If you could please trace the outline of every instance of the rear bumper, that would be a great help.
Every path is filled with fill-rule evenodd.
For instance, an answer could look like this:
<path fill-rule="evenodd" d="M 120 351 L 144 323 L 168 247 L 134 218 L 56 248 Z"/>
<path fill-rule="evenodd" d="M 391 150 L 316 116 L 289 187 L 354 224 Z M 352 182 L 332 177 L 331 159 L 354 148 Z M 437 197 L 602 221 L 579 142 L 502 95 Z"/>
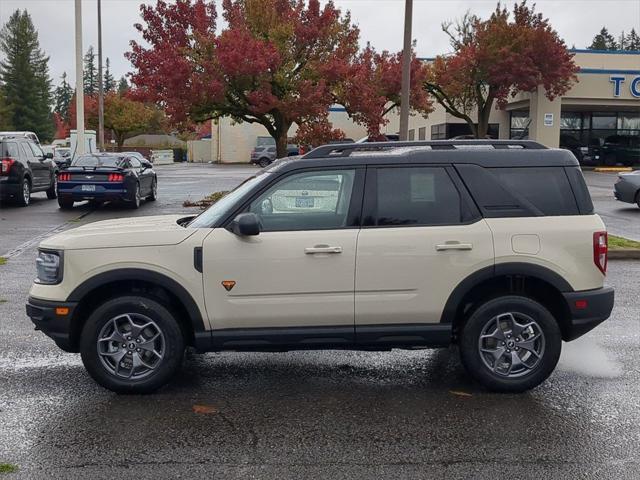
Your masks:
<path fill-rule="evenodd" d="M 71 319 L 77 304 L 76 302 L 62 302 L 42 300 L 29 297 L 26 306 L 26 313 L 34 324 L 36 329 L 41 331 L 54 340 L 58 347 L 65 351 L 72 352 L 77 350 L 71 343 Z M 60 316 L 56 311 L 57 308 L 68 308 L 68 313 Z"/>
<path fill-rule="evenodd" d="M 613 308 L 614 302 L 614 290 L 610 287 L 603 287 L 601 288 L 592 290 L 563 293 L 571 314 L 569 325 L 563 336 L 565 341 L 571 341 L 583 335 L 597 326 L 609 317 Z"/>
<path fill-rule="evenodd" d="M 0 198 L 5 198 L 14 197 L 21 194 L 21 184 L 17 183 L 10 183 L 8 178 L 0 179 Z"/>
<path fill-rule="evenodd" d="M 59 196 L 65 199 L 73 199 L 74 201 L 91 200 L 97 199 L 102 200 L 129 200 L 130 196 L 126 186 L 113 186 L 106 187 L 102 185 L 95 185 L 95 191 L 82 191 L 82 185 L 64 185 L 59 183 L 57 192 Z"/>

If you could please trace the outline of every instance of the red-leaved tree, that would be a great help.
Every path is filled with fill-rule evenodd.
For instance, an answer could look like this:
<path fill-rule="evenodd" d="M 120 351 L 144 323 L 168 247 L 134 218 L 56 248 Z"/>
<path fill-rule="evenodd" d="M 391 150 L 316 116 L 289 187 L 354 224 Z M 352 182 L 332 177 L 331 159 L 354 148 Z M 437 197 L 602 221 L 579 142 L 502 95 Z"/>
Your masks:
<path fill-rule="evenodd" d="M 327 113 L 333 103 L 343 103 L 354 120 L 366 126 L 370 133 L 377 134 L 384 121 L 384 111 L 400 102 L 400 67 L 397 55 L 376 54 L 369 49 L 359 55 L 359 31 L 352 23 L 349 13 L 343 14 L 330 0 L 322 5 L 319 0 L 222 0 L 222 14 L 228 25 L 216 34 L 217 13 L 214 1 L 196 0 L 178 0 L 174 3 L 158 0 L 155 6 L 141 5 L 143 24 L 136 25 L 145 43 L 131 42 L 132 49 L 127 55 L 135 69 L 131 76 L 132 81 L 147 98 L 162 104 L 173 122 L 195 123 L 225 116 L 237 121 L 261 124 L 276 141 L 278 156 L 286 156 L 287 132 L 294 123 L 298 125 L 298 138 L 312 144 L 343 137 L 343 133 L 330 125 Z M 419 81 L 414 83 L 416 105 L 422 108 L 427 102 Z M 416 79 L 420 80 L 420 67 L 415 60 Z"/>
<path fill-rule="evenodd" d="M 388 124 L 387 114 L 401 105 L 402 53 L 392 54 L 386 51 L 378 54 L 369 44 L 354 60 L 336 92 L 336 102 L 343 105 L 352 120 L 365 126 L 370 137 L 376 137 L 380 135 L 380 126 Z M 411 64 L 411 75 L 410 104 L 412 111 L 427 115 L 432 111 L 432 102 L 428 94 L 422 87 L 427 78 L 427 69 L 423 62 L 413 56 Z"/>
<path fill-rule="evenodd" d="M 452 115 L 466 121 L 476 138 L 484 138 L 488 130 L 489 117 L 494 104 L 503 109 L 510 97 L 520 92 L 534 92 L 539 86 L 544 87 L 546 96 L 551 100 L 566 93 L 577 80 L 576 73 L 578 69 L 564 42 L 544 17 L 523 1 L 513 7 L 513 16 L 499 4 L 489 19 L 484 21 L 472 15 L 467 15 L 455 25 L 445 24 L 442 29 L 450 36 L 454 53 L 449 56 L 440 56 L 430 65 L 425 89 Z"/>
<path fill-rule="evenodd" d="M 135 25 L 149 47 L 132 41 L 132 51 L 126 54 L 136 69 L 131 77 L 134 84 L 151 99 L 163 103 L 174 122 L 188 120 L 196 122 L 227 116 L 236 121 L 261 124 L 276 141 L 278 156 L 286 156 L 287 133 L 292 124 L 304 118 L 317 118 L 326 112 L 332 103 L 331 85 L 338 78 L 328 79 L 322 71 L 344 71 L 357 50 L 358 30 L 351 23 L 349 15 L 343 15 L 330 1 L 321 7 L 319 0 L 310 0 L 307 6 L 304 1 L 276 0 L 223 0 L 223 14 L 228 26 L 217 36 L 215 3 L 202 0 L 178 0 L 172 4 L 159 0 L 155 7 L 142 5 L 141 10 L 145 25 Z"/>

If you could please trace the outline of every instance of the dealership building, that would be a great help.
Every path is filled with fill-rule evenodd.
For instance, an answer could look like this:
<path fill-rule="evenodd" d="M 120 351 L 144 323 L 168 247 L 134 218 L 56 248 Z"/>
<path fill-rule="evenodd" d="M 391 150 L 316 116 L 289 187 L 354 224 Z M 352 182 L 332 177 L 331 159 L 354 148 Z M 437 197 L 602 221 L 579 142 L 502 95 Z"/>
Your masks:
<path fill-rule="evenodd" d="M 626 135 L 640 136 L 640 51 L 574 50 L 574 60 L 579 67 L 578 82 L 563 96 L 549 102 L 542 89 L 532 93 L 523 93 L 511 98 L 503 110 L 493 109 L 490 119 L 489 135 L 497 139 L 530 138 L 550 147 L 564 146 L 568 147 L 587 146 L 602 143 L 605 139 L 614 135 Z M 221 119 L 213 128 L 211 151 L 214 162 L 248 162 L 251 150 L 268 135 L 263 126 L 247 124 L 235 124 L 228 119 Z M 409 118 L 409 140 L 433 140 L 446 139 L 471 133 L 466 123 L 444 111 L 437 103 L 433 112 L 426 117 L 415 115 Z M 335 128 L 341 128 L 348 138 L 358 139 L 366 135 L 364 128 L 351 122 L 343 108 L 333 107 L 329 117 Z M 383 130 L 387 133 L 394 133 L 398 131 L 399 120 L 396 113 L 390 113 L 388 123 Z M 295 126 L 290 132 L 291 136 L 295 135 Z"/>

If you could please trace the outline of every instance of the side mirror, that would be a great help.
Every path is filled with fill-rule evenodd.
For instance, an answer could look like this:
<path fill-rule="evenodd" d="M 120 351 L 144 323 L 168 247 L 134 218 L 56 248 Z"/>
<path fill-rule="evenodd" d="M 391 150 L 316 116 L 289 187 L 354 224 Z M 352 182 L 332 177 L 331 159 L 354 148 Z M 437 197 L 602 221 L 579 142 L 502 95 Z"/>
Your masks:
<path fill-rule="evenodd" d="M 260 221 L 258 216 L 254 213 L 241 213 L 235 217 L 231 225 L 231 231 L 235 234 L 241 236 L 257 236 L 260 232 Z"/>
<path fill-rule="evenodd" d="M 53 159 L 53 153 L 49 152 L 45 153 L 44 152 L 44 157 L 42 158 L 47 159 Z"/>
<path fill-rule="evenodd" d="M 141 162 L 143 169 L 149 169 L 153 167 L 153 165 L 148 161 L 143 161 Z"/>

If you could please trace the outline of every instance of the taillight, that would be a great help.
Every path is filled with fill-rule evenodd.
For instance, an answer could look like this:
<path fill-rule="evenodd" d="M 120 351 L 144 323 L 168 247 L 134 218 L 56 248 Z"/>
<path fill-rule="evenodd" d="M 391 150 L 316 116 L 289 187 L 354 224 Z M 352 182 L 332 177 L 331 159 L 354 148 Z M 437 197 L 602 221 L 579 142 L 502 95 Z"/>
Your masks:
<path fill-rule="evenodd" d="M 71 175 L 72 174 L 63 172 L 58 174 L 58 181 L 70 181 L 71 179 Z"/>
<path fill-rule="evenodd" d="M 15 162 L 15 160 L 11 158 L 3 158 L 1 161 L 0 173 L 3 175 L 8 175 L 10 170 L 12 166 Z"/>
<path fill-rule="evenodd" d="M 111 173 L 113 174 L 109 174 L 108 179 L 109 182 L 121 182 L 124 180 L 124 176 L 122 174 L 116 173 Z"/>
<path fill-rule="evenodd" d="M 608 254 L 608 237 L 606 231 L 601 231 L 593 233 L 593 253 L 594 263 L 602 273 L 606 275 L 607 264 Z"/>

